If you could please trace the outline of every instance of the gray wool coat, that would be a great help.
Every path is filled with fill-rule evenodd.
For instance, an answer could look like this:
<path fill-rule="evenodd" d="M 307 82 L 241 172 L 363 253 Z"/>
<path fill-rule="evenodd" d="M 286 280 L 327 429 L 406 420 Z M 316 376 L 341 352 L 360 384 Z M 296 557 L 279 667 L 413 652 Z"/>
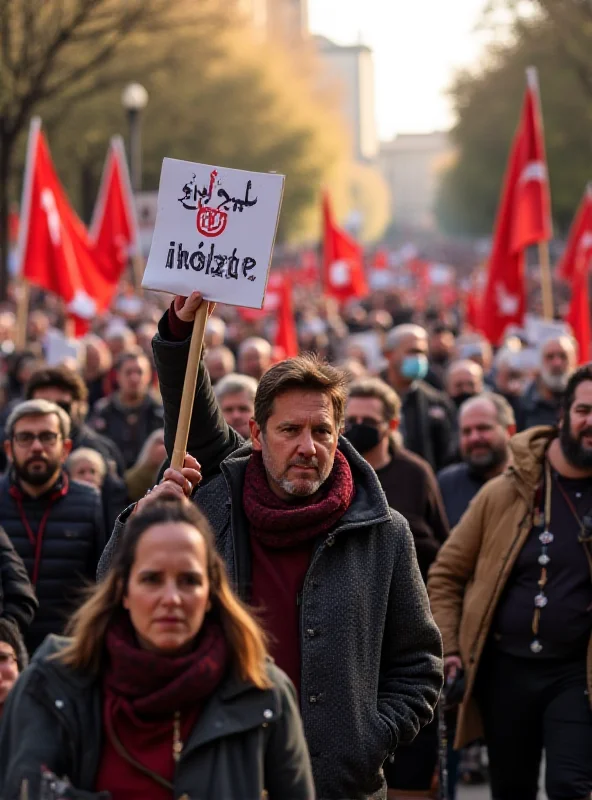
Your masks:
<path fill-rule="evenodd" d="M 382 767 L 384 760 L 395 752 L 398 743 L 410 742 L 432 718 L 443 680 L 441 638 L 431 614 L 408 522 L 389 507 L 374 471 L 343 437 L 338 445 L 351 467 L 357 493 L 350 507 L 328 535 L 319 536 L 302 590 L 300 612 L 301 666 L 300 707 L 312 763 L 317 795 L 322 800 L 361 800 L 387 797 Z M 212 391 L 208 373 L 201 362 L 187 450 L 201 463 L 204 479 L 193 498 L 211 524 L 234 587 L 243 600 L 249 602 L 251 573 L 249 527 L 242 506 L 242 488 L 251 449 L 224 421 Z M 172 452 L 189 343 L 167 341 L 169 334 L 165 315 L 153 344 L 165 412 L 165 436 L 168 453 Z M 99 565 L 100 575 L 104 574 L 130 511 L 121 515 Z"/>

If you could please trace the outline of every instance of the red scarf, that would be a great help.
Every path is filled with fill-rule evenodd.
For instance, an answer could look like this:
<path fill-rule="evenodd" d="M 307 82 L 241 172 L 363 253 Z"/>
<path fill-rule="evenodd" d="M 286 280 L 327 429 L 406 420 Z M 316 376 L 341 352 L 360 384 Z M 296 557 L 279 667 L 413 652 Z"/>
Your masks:
<path fill-rule="evenodd" d="M 350 466 L 344 455 L 337 449 L 332 471 L 319 491 L 319 495 L 315 501 L 306 504 L 289 502 L 278 497 L 270 488 L 261 452 L 254 450 L 247 466 L 243 494 L 243 503 L 245 512 L 250 524 L 251 533 L 264 545 L 271 548 L 289 548 L 313 539 L 331 529 L 341 518 L 352 502 L 355 491 Z"/>
<path fill-rule="evenodd" d="M 106 639 L 108 663 L 103 682 L 104 697 L 103 720 L 105 735 L 102 755 L 94 790 L 111 792 L 113 800 L 171 800 L 172 793 L 121 755 L 116 744 L 116 739 L 132 759 L 172 784 L 174 780 L 175 764 L 173 757 L 174 715 L 179 710 L 181 742 L 186 742 L 197 720 L 203 704 L 212 694 L 225 674 L 228 658 L 228 649 L 221 627 L 215 622 L 205 622 L 193 651 L 187 655 L 174 658 L 141 649 L 138 645 L 132 625 L 127 617 L 123 617 L 109 628 Z"/>
<path fill-rule="evenodd" d="M 252 567 L 251 603 L 258 610 L 262 622 L 269 637 L 271 654 L 277 663 L 289 676 L 300 691 L 300 649 L 298 600 L 308 571 L 316 537 L 331 530 L 348 508 L 354 496 L 354 483 L 349 464 L 341 452 L 337 451 L 333 469 L 315 501 L 306 505 L 286 502 L 277 497 L 270 489 L 261 454 L 255 450 L 248 463 L 243 493 L 243 505 L 250 524 Z"/>

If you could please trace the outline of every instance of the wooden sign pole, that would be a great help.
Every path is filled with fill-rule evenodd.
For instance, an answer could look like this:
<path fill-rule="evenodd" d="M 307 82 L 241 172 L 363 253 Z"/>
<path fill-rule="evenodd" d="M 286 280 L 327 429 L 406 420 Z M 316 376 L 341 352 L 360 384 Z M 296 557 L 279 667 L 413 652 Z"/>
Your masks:
<path fill-rule="evenodd" d="M 542 241 L 538 243 L 538 248 L 543 308 L 543 316 L 545 320 L 553 321 L 554 317 L 553 297 L 552 286 L 552 280 L 550 264 L 549 245 L 547 241 Z"/>
<path fill-rule="evenodd" d="M 16 330 L 15 335 L 15 348 L 17 352 L 24 350 L 27 342 L 27 323 L 29 306 L 30 286 L 26 280 L 21 279 L 17 288 Z"/>
<path fill-rule="evenodd" d="M 180 409 L 171 463 L 173 469 L 180 470 L 183 466 L 185 457 L 196 388 L 197 378 L 208 313 L 209 305 L 208 301 L 203 301 L 196 313 L 185 375 Z"/>

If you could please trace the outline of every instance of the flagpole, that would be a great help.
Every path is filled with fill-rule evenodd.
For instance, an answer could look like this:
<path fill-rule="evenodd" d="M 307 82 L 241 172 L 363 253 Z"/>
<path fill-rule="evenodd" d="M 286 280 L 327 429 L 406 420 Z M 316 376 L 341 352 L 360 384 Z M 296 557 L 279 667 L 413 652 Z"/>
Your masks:
<path fill-rule="evenodd" d="M 195 317 L 183 387 L 182 395 L 171 462 L 171 467 L 179 471 L 183 466 L 185 458 L 195 394 L 196 390 L 197 378 L 209 307 L 209 303 L 204 300 L 199 307 Z"/>
<path fill-rule="evenodd" d="M 17 298 L 16 321 L 15 344 L 15 350 L 19 352 L 25 349 L 27 338 L 27 322 L 29 306 L 30 292 L 30 284 L 23 278 L 19 278 L 17 285 Z"/>
<path fill-rule="evenodd" d="M 554 307 L 553 302 L 552 279 L 550 262 L 549 243 L 546 241 L 540 241 L 538 245 L 539 264 L 543 307 L 543 316 L 545 320 L 553 321 L 554 317 Z"/>
<path fill-rule="evenodd" d="M 123 139 L 121 136 L 113 136 L 111 142 L 113 150 L 118 160 L 128 196 L 128 204 L 131 216 L 130 222 L 133 230 L 133 250 L 131 258 L 133 276 L 136 289 L 139 295 L 143 295 L 142 283 L 145 266 L 144 260 L 142 256 L 139 234 L 139 229 L 136 210 L 135 197 L 132 187 Z"/>

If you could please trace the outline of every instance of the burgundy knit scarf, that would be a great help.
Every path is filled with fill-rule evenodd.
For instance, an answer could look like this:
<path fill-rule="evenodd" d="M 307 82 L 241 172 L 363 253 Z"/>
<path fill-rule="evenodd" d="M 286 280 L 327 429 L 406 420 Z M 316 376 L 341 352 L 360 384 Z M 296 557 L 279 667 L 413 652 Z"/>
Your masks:
<path fill-rule="evenodd" d="M 225 673 L 228 657 L 228 647 L 221 628 L 216 622 L 205 622 L 199 635 L 196 648 L 185 656 L 171 657 L 142 649 L 138 646 L 135 634 L 129 618 L 123 616 L 107 631 L 106 642 L 109 660 L 104 680 L 107 691 L 119 701 L 117 705 L 144 719 L 169 718 L 175 709 L 199 706 L 213 693 Z"/>
<path fill-rule="evenodd" d="M 296 546 L 330 530 L 344 514 L 352 502 L 355 492 L 350 466 L 344 455 L 338 450 L 335 455 L 334 467 L 329 477 L 322 486 L 318 497 L 311 503 L 288 502 L 276 496 L 269 486 L 261 452 L 254 451 L 247 465 L 243 494 L 243 502 L 245 513 L 249 521 L 252 535 L 266 546 L 273 548 L 287 548 Z"/>

